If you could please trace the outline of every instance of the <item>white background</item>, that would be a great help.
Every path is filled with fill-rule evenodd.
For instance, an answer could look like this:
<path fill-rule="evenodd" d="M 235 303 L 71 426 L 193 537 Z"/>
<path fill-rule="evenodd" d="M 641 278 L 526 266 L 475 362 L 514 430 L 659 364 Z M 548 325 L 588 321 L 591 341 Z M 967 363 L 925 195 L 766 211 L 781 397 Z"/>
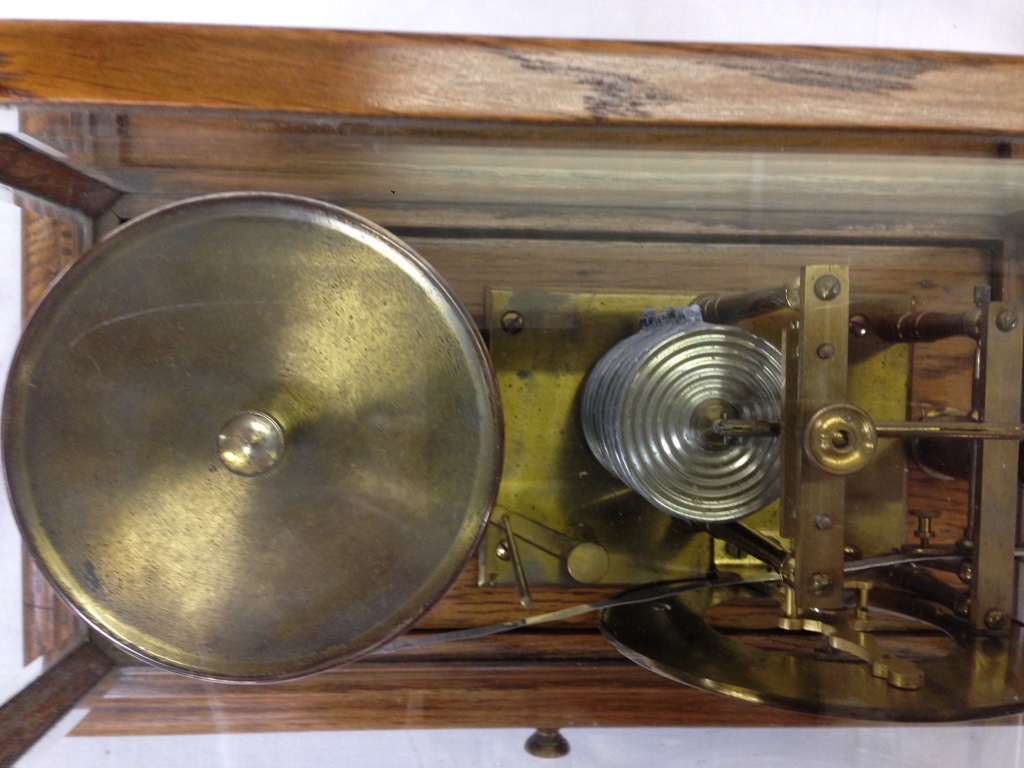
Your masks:
<path fill-rule="evenodd" d="M 185 22 L 494 35 L 899 48 L 1024 55 L 1024 3 L 1019 0 L 888 0 L 807 1 L 695 0 L 524 0 L 502 3 L 480 0 L 445 0 L 390 3 L 303 0 L 284 3 L 218 3 L 189 0 L 159 4 L 119 1 L 8 0 L 7 18 Z M 840 728 L 836 729 L 602 729 L 566 731 L 574 751 L 554 766 L 632 766 L 638 763 L 716 767 L 755 763 L 763 768 L 774 766 L 999 766 L 1007 768 L 1024 765 L 1021 729 L 1005 727 Z M 425 731 L 229 736 L 127 738 L 62 738 L 85 713 L 75 712 L 21 762 L 27 766 L 320 766 L 543 766 L 521 750 L 528 731 Z M 0 198 L 0 369 L 6 367 L 19 331 L 20 313 L 16 292 L 19 246 L 16 212 Z M 8 546 L 14 533 L 9 514 L 0 509 L 0 556 L 8 567 L 16 546 Z M 0 632 L 20 644 L 20 629 L 9 622 Z M 9 617 L 20 612 L 4 604 L 0 616 Z M 2 594 L 21 594 L 5 583 Z"/>
<path fill-rule="evenodd" d="M 521 0 L 510 2 L 491 0 L 407 0 L 403 2 L 374 2 L 370 0 L 297 0 L 284 3 L 186 0 L 170 3 L 142 3 L 135 0 L 31 0 L 8 0 L 7 5 L 17 8 L 10 18 L 30 18 L 161 21 L 449 33 L 705 42 L 789 44 L 897 48 L 1024 54 L 1024 2 L 1013 0 L 702 0 Z"/>

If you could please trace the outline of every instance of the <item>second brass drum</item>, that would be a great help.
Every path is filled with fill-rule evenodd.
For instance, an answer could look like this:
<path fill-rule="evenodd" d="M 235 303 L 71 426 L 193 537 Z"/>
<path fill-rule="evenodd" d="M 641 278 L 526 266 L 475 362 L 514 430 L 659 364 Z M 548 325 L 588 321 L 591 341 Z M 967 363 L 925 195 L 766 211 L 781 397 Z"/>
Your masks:
<path fill-rule="evenodd" d="M 4 459 L 8 486 L 23 535 L 47 576 L 85 619 L 123 648 L 164 668 L 208 678 L 243 681 L 286 679 L 360 657 L 411 625 L 448 589 L 474 548 L 496 494 L 501 464 L 501 413 L 492 370 L 474 323 L 439 275 L 408 247 L 381 229 L 339 208 L 289 195 L 238 194 L 199 198 L 158 210 L 122 227 L 71 267 L 49 292 L 31 319 L 15 357 L 4 401 Z"/>

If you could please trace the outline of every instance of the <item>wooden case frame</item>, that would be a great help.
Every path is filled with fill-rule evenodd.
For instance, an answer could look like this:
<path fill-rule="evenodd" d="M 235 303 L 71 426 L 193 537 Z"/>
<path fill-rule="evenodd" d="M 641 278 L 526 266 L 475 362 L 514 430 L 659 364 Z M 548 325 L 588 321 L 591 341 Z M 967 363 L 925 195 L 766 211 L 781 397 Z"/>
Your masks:
<path fill-rule="evenodd" d="M 374 178 L 372 171 L 352 169 L 380 144 L 415 150 L 401 180 L 414 191 L 415 204 L 395 207 L 387 198 L 407 191 L 370 187 L 355 209 L 413 239 L 452 231 L 453 223 L 429 204 L 430 185 L 442 184 L 448 200 L 462 200 L 461 228 L 471 235 L 496 226 L 492 213 L 452 191 L 459 180 L 416 165 L 423 147 L 487 153 L 490 146 L 587 147 L 598 153 L 639 146 L 682 151 L 760 151 L 1001 158 L 1017 164 L 1024 158 L 1024 58 L 906 52 L 464 38 L 244 28 L 34 23 L 0 23 L 0 103 L 19 109 L 18 128 L 0 137 L 0 183 L 12 189 L 24 212 L 24 290 L 26 313 L 58 271 L 98 234 L 144 210 L 190 193 L 232 188 L 272 189 L 333 198 Z M 73 733 L 122 734 L 283 731 L 348 728 L 792 724 L 839 722 L 722 699 L 665 681 L 618 656 L 586 620 L 539 631 L 373 659 L 304 680 L 266 687 L 217 686 L 134 665 L 85 631 L 28 564 L 26 568 L 27 653 L 54 662 L 45 673 L 0 711 L 0 762 L 13 759 L 83 697 L 90 714 Z M 510 589 L 478 591 L 472 568 L 420 627 L 430 630 L 477 625 L 522 616 Z M 1015 262 L 1022 245 L 1019 229 L 1000 234 L 961 232 L 966 241 L 990 251 L 995 262 Z M 600 590 L 537 590 L 534 611 L 605 595 Z M 504 226 L 536 234 L 545 221 L 525 214 Z M 951 238 L 954 222 L 935 237 Z"/>

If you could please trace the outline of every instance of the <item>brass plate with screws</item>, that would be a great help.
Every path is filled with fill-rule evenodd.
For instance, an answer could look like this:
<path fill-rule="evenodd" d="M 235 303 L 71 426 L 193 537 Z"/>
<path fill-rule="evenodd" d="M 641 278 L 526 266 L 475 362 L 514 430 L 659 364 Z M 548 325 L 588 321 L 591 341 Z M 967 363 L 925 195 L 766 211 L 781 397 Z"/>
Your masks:
<path fill-rule="evenodd" d="M 572 540 L 598 544 L 607 552 L 608 568 L 595 584 L 630 584 L 705 574 L 710 564 L 712 544 L 707 536 L 687 523 L 656 510 L 605 471 L 586 446 L 578 413 L 579 395 L 587 372 L 613 344 L 637 330 L 637 320 L 645 307 L 686 306 L 698 293 L 585 293 L 493 289 L 488 293 L 487 314 L 490 350 L 505 410 L 506 458 L 498 506 Z M 906 534 L 906 460 L 899 440 L 880 440 L 870 483 L 847 483 L 846 539 L 868 556 L 893 550 L 904 543 Z M 882 343 L 875 334 L 867 333 L 850 337 L 850 402 L 881 420 L 906 419 L 911 355 L 908 345 Z M 576 585 L 565 560 L 552 553 L 543 536 L 527 533 L 519 548 L 527 581 L 532 584 Z M 496 556 L 504 533 L 497 525 L 489 525 L 479 553 L 479 584 L 514 585 L 513 564 Z M 779 312 L 736 323 L 778 345 L 790 313 Z M 778 502 L 746 518 L 744 522 L 769 536 L 778 537 Z M 858 297 L 858 304 L 870 310 L 876 302 L 905 311 L 913 305 L 908 295 Z M 718 566 L 728 568 L 754 562 L 716 540 L 713 545 Z"/>

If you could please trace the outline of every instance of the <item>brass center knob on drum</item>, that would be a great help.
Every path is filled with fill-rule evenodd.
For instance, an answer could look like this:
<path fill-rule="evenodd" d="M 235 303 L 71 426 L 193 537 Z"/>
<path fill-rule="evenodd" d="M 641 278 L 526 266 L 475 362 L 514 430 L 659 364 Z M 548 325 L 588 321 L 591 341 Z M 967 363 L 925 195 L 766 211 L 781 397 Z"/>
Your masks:
<path fill-rule="evenodd" d="M 240 476 L 251 477 L 266 473 L 278 464 L 284 454 L 285 438 L 283 430 L 276 420 L 264 413 L 250 411 L 239 414 L 228 421 L 220 431 L 217 438 L 218 454 L 222 464 L 229 470 Z"/>

